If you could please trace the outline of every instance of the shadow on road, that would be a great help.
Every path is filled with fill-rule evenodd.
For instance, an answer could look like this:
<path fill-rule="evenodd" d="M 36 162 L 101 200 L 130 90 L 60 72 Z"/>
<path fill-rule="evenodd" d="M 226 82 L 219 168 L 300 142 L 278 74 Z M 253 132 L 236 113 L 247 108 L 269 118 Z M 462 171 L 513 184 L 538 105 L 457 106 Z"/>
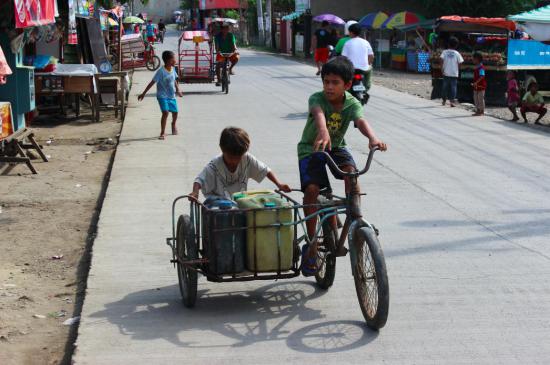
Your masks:
<path fill-rule="evenodd" d="M 290 113 L 286 115 L 283 119 L 288 120 L 306 120 L 308 116 L 308 113 L 306 112 L 302 112 L 300 113 Z"/>
<path fill-rule="evenodd" d="M 200 292 L 195 309 L 187 309 L 180 303 L 177 285 L 151 290 L 144 290 L 127 295 L 122 300 L 106 304 L 106 309 L 90 316 L 100 321 L 106 320 L 118 326 L 120 333 L 130 336 L 135 340 L 145 341 L 162 338 L 180 347 L 199 348 L 234 347 L 246 347 L 259 342 L 272 341 L 286 341 L 287 346 L 296 351 L 310 353 L 328 353 L 344 351 L 363 346 L 374 340 L 378 334 L 369 330 L 363 322 L 349 321 L 335 321 L 308 325 L 296 331 L 290 331 L 286 325 L 291 322 L 309 322 L 325 318 L 321 311 L 308 307 L 307 302 L 321 296 L 326 292 L 319 289 L 311 282 L 300 281 L 296 282 L 275 283 L 263 286 L 253 291 L 233 291 L 212 293 L 207 290 Z M 212 336 L 204 335 L 205 331 L 215 332 Z M 225 336 L 221 340 L 218 335 Z"/>

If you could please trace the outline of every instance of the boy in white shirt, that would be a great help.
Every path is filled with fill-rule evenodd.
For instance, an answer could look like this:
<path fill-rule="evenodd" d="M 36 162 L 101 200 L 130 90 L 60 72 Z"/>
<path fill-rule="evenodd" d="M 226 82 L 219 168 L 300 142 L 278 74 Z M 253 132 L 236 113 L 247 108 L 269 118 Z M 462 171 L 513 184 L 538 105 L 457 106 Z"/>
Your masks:
<path fill-rule="evenodd" d="M 267 165 L 257 159 L 251 154 L 248 151 L 250 144 L 250 139 L 246 131 L 240 128 L 228 127 L 222 131 L 220 139 L 220 146 L 222 154 L 211 160 L 194 181 L 192 194 L 188 194 L 197 200 L 201 189 L 205 198 L 220 198 L 232 200 L 232 194 L 247 190 L 247 182 L 251 178 L 259 183 L 266 177 L 274 183 L 280 191 L 291 192 L 290 187 L 286 184 L 281 183 Z"/>
<path fill-rule="evenodd" d="M 447 98 L 450 102 L 450 106 L 452 107 L 456 106 L 457 100 L 457 86 L 459 74 L 459 65 L 464 62 L 464 60 L 460 53 L 456 49 L 458 46 L 459 42 L 456 37 L 450 37 L 448 44 L 448 48 L 441 53 L 443 78 L 442 91 L 442 105 L 445 105 Z"/>

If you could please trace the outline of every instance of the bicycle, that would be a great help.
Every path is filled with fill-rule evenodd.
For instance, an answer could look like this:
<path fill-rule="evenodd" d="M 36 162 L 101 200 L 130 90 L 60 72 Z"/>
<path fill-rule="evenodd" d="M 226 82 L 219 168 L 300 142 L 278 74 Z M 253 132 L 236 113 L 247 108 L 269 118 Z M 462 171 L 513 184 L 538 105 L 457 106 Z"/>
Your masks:
<path fill-rule="evenodd" d="M 389 311 L 389 287 L 385 259 L 378 238 L 379 232 L 374 226 L 364 219 L 361 210 L 361 195 L 358 184 L 358 177 L 366 173 L 370 168 L 374 154 L 379 148 L 374 148 L 369 153 L 367 161 L 363 170 L 351 172 L 343 172 L 326 152 L 318 152 L 325 154 L 328 164 L 338 173 L 349 178 L 350 190 L 346 197 L 339 197 L 328 191 L 324 192 L 318 203 L 313 205 L 319 210 L 308 216 L 302 217 L 301 211 L 305 206 L 281 191 L 276 192 L 290 204 L 284 207 L 276 208 L 270 207 L 255 209 L 211 210 L 195 198 L 188 195 L 177 197 L 172 204 L 172 235 L 165 240 L 172 251 L 172 262 L 177 268 L 179 285 L 183 303 L 187 307 L 194 307 L 197 297 L 198 273 L 204 275 L 208 281 L 219 282 L 290 279 L 300 275 L 300 242 L 319 242 L 317 263 L 319 270 L 315 275 L 315 280 L 320 288 L 327 290 L 333 285 L 337 258 L 348 254 L 345 244 L 347 238 L 356 292 L 361 310 L 367 324 L 371 328 L 378 330 L 386 324 Z M 218 237 L 222 233 L 234 233 L 253 230 L 256 232 L 262 229 L 277 230 L 277 246 L 278 267 L 275 272 L 256 271 L 249 267 L 247 271 L 236 270 L 236 252 L 234 248 L 228 262 L 231 268 L 221 273 L 214 271 L 209 265 L 218 261 L 216 250 L 219 245 Z M 286 245 L 282 238 L 281 230 L 302 225 L 304 234 L 298 238 L 297 230 L 293 228 L 292 251 L 292 265 L 282 267 L 282 246 Z M 292 210 L 293 219 L 286 221 L 279 218 L 276 222 L 263 225 L 257 223 L 256 215 L 266 212 L 274 212 L 280 218 L 284 210 Z M 181 200 L 190 200 L 190 214 L 182 214 L 176 221 L 176 203 Z M 311 219 L 318 219 L 316 231 L 314 237 L 308 238 L 304 224 Z M 221 214 L 232 220 L 234 224 L 230 227 L 217 225 L 215 217 Z M 346 216 L 340 235 L 331 222 L 338 215 Z M 253 218 L 244 226 L 236 225 L 238 215 L 251 214 Z M 258 241 L 256 233 L 252 241 L 248 242 L 255 253 Z"/>
<path fill-rule="evenodd" d="M 221 64 L 221 71 L 220 69 L 221 75 L 220 74 L 221 80 L 220 79 L 222 90 L 222 94 L 224 91 L 227 95 L 229 91 L 230 78 L 229 65 L 229 61 L 230 57 L 235 53 L 219 53 L 224 59 L 224 60 Z"/>

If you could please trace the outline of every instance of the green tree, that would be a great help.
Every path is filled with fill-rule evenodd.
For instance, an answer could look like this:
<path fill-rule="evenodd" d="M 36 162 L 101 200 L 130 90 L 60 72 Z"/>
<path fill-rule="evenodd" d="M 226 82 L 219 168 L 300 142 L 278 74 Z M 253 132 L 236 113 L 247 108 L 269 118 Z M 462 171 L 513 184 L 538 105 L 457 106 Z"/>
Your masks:
<path fill-rule="evenodd" d="M 445 15 L 457 15 L 477 17 L 505 17 L 508 15 L 515 14 L 522 11 L 532 9 L 536 4 L 537 0 L 493 0 L 489 1 L 479 0 L 423 0 L 424 7 L 428 10 L 429 14 L 425 15 L 432 17 L 437 17 Z"/>

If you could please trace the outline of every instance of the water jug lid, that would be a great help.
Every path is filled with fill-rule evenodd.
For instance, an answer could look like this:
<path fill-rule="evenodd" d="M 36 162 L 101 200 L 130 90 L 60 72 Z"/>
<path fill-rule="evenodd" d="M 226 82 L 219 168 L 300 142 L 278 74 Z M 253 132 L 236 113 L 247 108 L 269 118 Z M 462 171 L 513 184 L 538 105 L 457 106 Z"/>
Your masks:
<path fill-rule="evenodd" d="M 265 204 L 264 202 L 264 207 L 268 208 L 272 208 L 276 207 L 276 204 L 273 202 L 266 202 Z"/>
<path fill-rule="evenodd" d="M 217 204 L 220 209 L 228 209 L 232 208 L 234 204 L 231 201 L 227 200 L 221 200 L 223 201 L 219 201 L 218 204 Z"/>
<path fill-rule="evenodd" d="M 237 193 L 235 194 L 234 194 L 233 198 L 235 201 L 245 197 L 247 195 L 243 193 Z"/>

